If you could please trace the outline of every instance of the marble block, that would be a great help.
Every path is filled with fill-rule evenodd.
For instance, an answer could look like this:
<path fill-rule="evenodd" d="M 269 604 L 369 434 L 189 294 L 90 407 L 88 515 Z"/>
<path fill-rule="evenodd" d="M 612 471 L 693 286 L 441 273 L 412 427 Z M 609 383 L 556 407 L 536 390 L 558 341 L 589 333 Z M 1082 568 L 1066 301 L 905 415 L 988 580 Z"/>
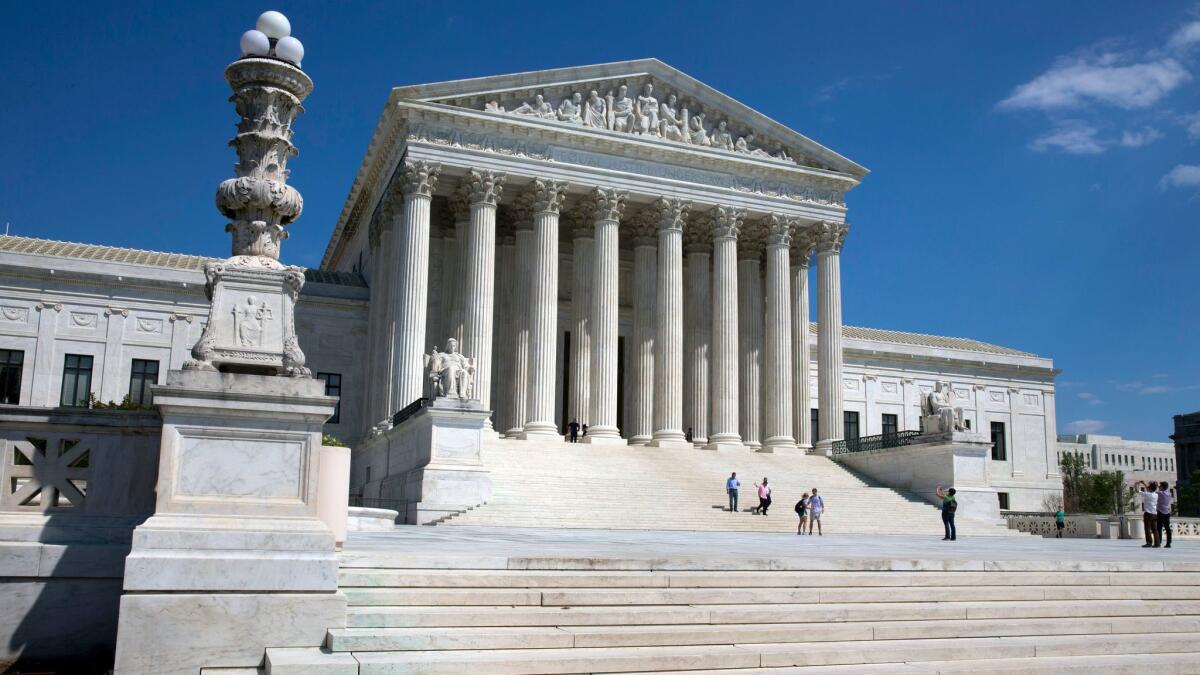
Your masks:
<path fill-rule="evenodd" d="M 481 462 L 480 452 L 486 423 L 491 413 L 476 400 L 440 396 L 386 432 L 361 442 L 352 456 L 352 490 L 368 498 L 394 503 L 397 509 L 403 508 L 403 522 L 410 524 L 426 524 L 486 502 L 492 497 L 491 475 Z"/>

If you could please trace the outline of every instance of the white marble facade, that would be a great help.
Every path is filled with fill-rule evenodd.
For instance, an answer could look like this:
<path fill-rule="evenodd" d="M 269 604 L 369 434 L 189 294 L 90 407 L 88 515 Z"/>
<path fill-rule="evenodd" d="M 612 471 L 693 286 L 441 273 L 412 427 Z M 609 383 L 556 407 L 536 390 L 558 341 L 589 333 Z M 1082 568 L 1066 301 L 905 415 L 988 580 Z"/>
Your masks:
<path fill-rule="evenodd" d="M 391 94 L 319 269 L 310 271 L 296 312 L 297 332 L 312 372 L 341 375 L 341 411 L 327 430 L 352 444 L 426 391 L 422 355 L 451 336 L 476 360 L 478 396 L 493 411 L 492 428 L 513 437 L 556 436 L 573 417 L 590 426 L 590 441 L 679 445 L 689 431 L 698 447 L 744 444 L 764 450 L 825 449 L 844 435 L 846 413 L 857 413 L 860 436 L 883 433 L 886 415 L 895 415 L 898 431 L 918 428 L 922 392 L 946 381 L 974 427 L 987 434 L 992 422 L 1005 424 L 1006 453 L 989 468 L 995 489 L 1009 492 L 1011 508 L 1034 508 L 1058 483 L 1054 460 L 1054 375 L 1051 360 L 978 342 L 841 326 L 840 257 L 861 233 L 846 226 L 845 194 L 863 179 L 867 169 L 654 59 L 397 88 Z M 131 359 L 157 358 L 162 376 L 182 363 L 204 320 L 203 259 L 8 239 L 0 248 L 0 348 L 23 349 L 26 356 L 21 403 L 57 405 L 65 353 L 94 356 L 93 389 L 100 400 L 120 400 L 128 390 Z M 809 425 L 813 408 L 824 424 Z"/>

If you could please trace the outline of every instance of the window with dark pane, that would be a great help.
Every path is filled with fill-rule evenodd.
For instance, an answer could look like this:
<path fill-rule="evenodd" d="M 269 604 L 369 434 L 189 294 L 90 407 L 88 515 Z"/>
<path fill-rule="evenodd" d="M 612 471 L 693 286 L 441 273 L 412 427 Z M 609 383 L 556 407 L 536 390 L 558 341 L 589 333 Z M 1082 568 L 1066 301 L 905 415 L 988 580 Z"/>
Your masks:
<path fill-rule="evenodd" d="M 327 421 L 327 423 L 336 424 L 340 422 L 340 400 L 342 384 L 342 378 L 341 374 L 333 373 L 318 373 L 316 377 L 325 383 L 325 396 L 338 396 L 339 400 L 335 407 L 334 413 Z"/>
<path fill-rule="evenodd" d="M 153 360 L 133 359 L 132 363 L 129 390 L 129 398 L 132 404 L 148 405 L 152 402 L 150 389 L 151 385 L 157 384 L 159 369 L 159 361 Z"/>
<path fill-rule="evenodd" d="M 0 350 L 0 403 L 15 405 L 19 405 L 21 383 L 23 371 L 23 362 L 24 352 L 20 350 Z"/>
<path fill-rule="evenodd" d="M 64 358 L 64 365 L 60 405 L 67 407 L 87 407 L 89 403 L 89 396 L 91 389 L 93 357 L 89 355 L 66 354 Z"/>

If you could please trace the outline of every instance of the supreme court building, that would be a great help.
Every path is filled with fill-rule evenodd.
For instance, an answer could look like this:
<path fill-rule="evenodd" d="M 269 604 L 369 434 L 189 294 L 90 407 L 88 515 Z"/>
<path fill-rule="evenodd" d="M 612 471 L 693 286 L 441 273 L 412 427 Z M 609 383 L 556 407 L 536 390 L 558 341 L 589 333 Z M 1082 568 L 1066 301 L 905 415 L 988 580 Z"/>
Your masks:
<path fill-rule="evenodd" d="M 474 386 L 497 434 L 524 439 L 557 438 L 573 418 L 589 426 L 587 442 L 718 449 L 740 444 L 765 451 L 827 451 L 839 439 L 919 429 L 923 394 L 946 382 L 967 423 L 994 441 L 988 474 L 1011 509 L 1040 509 L 1042 498 L 1060 489 L 1055 446 L 1054 368 L 1051 359 L 974 340 L 842 326 L 840 259 L 871 227 L 849 227 L 845 196 L 866 176 L 867 169 L 657 60 L 649 59 L 395 88 L 387 101 L 319 269 L 309 270 L 296 315 L 297 332 L 311 368 L 342 401 L 326 430 L 352 445 L 387 428 L 394 413 L 430 392 L 424 359 L 451 339 L 475 363 Z M 0 357 L 12 361 L 17 383 L 5 403 L 39 406 L 79 405 L 81 389 L 104 401 L 141 396 L 145 385 L 181 364 L 205 323 L 203 258 L 11 237 L 0 238 Z"/>

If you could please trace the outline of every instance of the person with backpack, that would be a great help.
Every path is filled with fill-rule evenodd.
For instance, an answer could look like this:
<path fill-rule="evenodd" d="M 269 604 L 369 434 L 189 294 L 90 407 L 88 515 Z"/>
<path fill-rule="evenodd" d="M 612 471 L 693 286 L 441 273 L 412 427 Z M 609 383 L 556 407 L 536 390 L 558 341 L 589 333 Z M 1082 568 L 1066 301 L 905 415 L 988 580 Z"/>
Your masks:
<path fill-rule="evenodd" d="M 943 541 L 947 540 L 952 541 L 956 541 L 956 529 L 954 519 L 958 507 L 955 495 L 957 491 L 953 488 L 945 490 L 939 485 L 936 489 L 936 495 L 942 499 L 941 510 L 942 521 L 944 526 L 945 535 Z"/>
<path fill-rule="evenodd" d="M 805 535 L 805 527 L 807 520 L 807 513 L 809 493 L 805 492 L 800 500 L 795 504 L 795 510 L 799 518 L 798 535 Z"/>
<path fill-rule="evenodd" d="M 1055 513 L 1056 533 L 1056 538 L 1062 538 L 1065 527 L 1065 513 L 1061 508 Z"/>

